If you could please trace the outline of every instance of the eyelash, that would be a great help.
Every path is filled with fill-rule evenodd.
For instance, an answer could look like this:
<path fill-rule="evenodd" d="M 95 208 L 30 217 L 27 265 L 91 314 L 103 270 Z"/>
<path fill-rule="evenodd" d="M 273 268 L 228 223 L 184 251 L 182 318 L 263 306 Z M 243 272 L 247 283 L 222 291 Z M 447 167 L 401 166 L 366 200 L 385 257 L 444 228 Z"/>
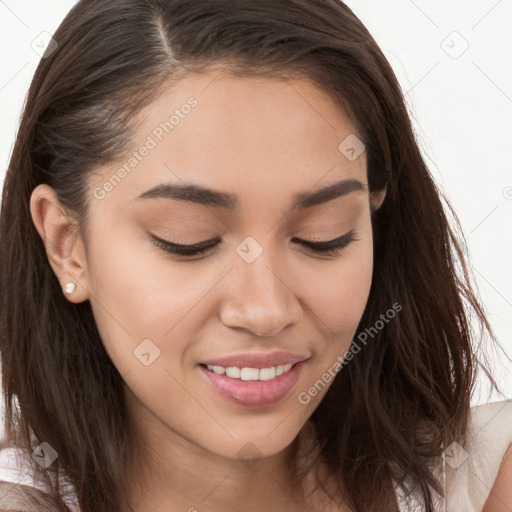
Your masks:
<path fill-rule="evenodd" d="M 151 233 L 152 240 L 155 246 L 171 254 L 185 257 L 190 256 L 194 256 L 206 253 L 215 247 L 221 241 L 218 239 L 208 240 L 192 245 L 185 245 L 172 243 L 164 240 L 152 234 Z M 356 232 L 352 229 L 351 231 L 335 239 L 327 241 L 317 242 L 295 239 L 315 253 L 334 256 L 340 254 L 351 242 L 359 240 L 355 238 Z"/>

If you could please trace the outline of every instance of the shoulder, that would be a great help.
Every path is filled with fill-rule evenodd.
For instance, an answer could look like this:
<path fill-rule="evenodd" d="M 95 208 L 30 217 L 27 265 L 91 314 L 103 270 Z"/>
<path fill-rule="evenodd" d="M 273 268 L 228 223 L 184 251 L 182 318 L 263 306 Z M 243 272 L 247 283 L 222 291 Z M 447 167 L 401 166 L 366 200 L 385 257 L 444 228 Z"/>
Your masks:
<path fill-rule="evenodd" d="M 471 410 L 471 422 L 477 427 L 481 429 L 493 429 L 504 430 L 509 434 L 510 423 L 508 422 L 512 421 L 512 399 L 506 400 L 474 406 Z"/>
<path fill-rule="evenodd" d="M 55 512 L 60 510 L 57 504 L 50 494 L 45 482 L 34 472 L 34 463 L 32 459 L 24 450 L 17 446 L 0 443 L 0 512 Z M 67 496 L 63 498 L 68 508 L 74 512 L 80 512 L 77 504 L 76 495 L 70 497 Z M 70 492 L 70 486 L 65 478 L 61 476 L 62 489 L 68 493 Z"/>
<path fill-rule="evenodd" d="M 512 443 L 511 443 L 502 459 L 496 480 L 495 481 L 483 508 L 482 512 L 509 512 L 512 508 Z"/>
<path fill-rule="evenodd" d="M 50 496 L 35 488 L 26 485 L 7 482 L 0 482 L 0 512 L 58 512 L 58 507 Z"/>
<path fill-rule="evenodd" d="M 449 456 L 445 453 L 445 471 L 447 503 L 447 512 L 459 510 L 482 511 L 484 504 L 491 493 L 491 489 L 503 479 L 508 467 L 512 464 L 510 453 L 510 447 L 512 443 L 512 399 L 498 402 L 485 404 L 472 407 L 467 442 L 464 447 L 457 444 L 449 451 Z M 497 512 L 501 509 L 488 508 L 484 512 Z"/>

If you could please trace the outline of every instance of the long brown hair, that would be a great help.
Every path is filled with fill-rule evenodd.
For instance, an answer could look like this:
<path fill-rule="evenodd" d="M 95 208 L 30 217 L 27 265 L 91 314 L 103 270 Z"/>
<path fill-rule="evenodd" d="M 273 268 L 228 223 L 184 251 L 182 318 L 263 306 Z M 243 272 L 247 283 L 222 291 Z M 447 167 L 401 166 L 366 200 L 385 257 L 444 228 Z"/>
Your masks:
<path fill-rule="evenodd" d="M 79 0 L 53 35 L 58 44 L 42 58 L 31 84 L 4 186 L 0 228 L 0 343 L 6 411 L 5 426 L 10 441 L 30 452 L 40 443 L 47 442 L 59 455 L 48 469 L 36 468 L 52 489 L 58 510 L 66 510 L 58 478 L 63 472 L 74 485 L 82 512 L 117 510 L 125 490 L 126 455 L 134 440 L 124 400 L 123 380 L 104 348 L 88 301 L 74 305 L 65 298 L 30 216 L 30 194 L 38 184 L 49 184 L 86 241 L 90 180 L 94 168 L 123 158 L 129 148 L 137 113 L 154 99 L 159 86 L 217 63 L 226 71 L 242 76 L 301 76 L 312 79 L 350 113 L 366 147 L 369 191 L 388 190 L 382 207 L 371 214 L 374 233 L 374 271 L 370 295 L 358 330 L 372 326 L 397 301 L 403 308 L 393 321 L 387 322 L 357 356 L 340 371 L 311 418 L 317 430 L 319 449 L 350 506 L 359 512 L 397 511 L 394 482 L 405 488 L 407 480 L 421 492 L 427 512 L 433 512 L 432 489 L 442 492 L 431 464 L 453 440 L 465 444 L 472 392 L 479 365 L 498 389 L 480 357 L 471 318 L 498 344 L 471 286 L 466 247 L 458 219 L 434 181 L 420 153 L 397 79 L 376 42 L 351 10 L 338 0 Z"/>

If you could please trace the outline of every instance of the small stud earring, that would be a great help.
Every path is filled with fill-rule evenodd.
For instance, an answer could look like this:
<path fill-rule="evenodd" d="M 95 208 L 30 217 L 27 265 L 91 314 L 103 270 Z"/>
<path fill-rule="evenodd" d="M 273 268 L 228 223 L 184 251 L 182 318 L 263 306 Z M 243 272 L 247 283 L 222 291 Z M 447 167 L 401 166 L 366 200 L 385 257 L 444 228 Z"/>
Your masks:
<path fill-rule="evenodd" d="M 73 283 L 71 282 L 67 284 L 65 288 L 65 292 L 66 294 L 70 294 L 73 293 L 76 287 L 77 286 Z"/>

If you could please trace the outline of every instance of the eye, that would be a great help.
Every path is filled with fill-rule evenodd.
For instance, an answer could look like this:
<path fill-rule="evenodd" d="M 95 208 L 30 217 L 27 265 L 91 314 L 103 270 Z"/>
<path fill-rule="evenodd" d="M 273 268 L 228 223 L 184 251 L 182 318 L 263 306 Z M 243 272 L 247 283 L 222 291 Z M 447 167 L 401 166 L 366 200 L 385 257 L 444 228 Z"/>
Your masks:
<path fill-rule="evenodd" d="M 337 238 L 328 241 L 314 242 L 303 240 L 298 239 L 294 239 L 294 240 L 315 252 L 323 254 L 336 255 L 340 253 L 352 242 L 358 240 L 355 238 L 356 232 L 352 229 L 347 233 Z"/>
<path fill-rule="evenodd" d="M 152 234 L 151 233 L 152 242 L 159 248 L 171 254 L 182 256 L 193 256 L 206 253 L 220 242 L 219 238 L 203 241 L 196 244 L 190 245 L 177 244 L 160 238 Z"/>
<path fill-rule="evenodd" d="M 164 240 L 150 233 L 153 244 L 157 247 L 171 254 L 185 257 L 190 256 L 194 256 L 207 253 L 216 246 L 220 242 L 219 238 L 212 239 L 203 241 L 196 244 L 188 245 L 179 244 Z M 335 239 L 327 241 L 315 242 L 298 239 L 291 239 L 295 243 L 299 243 L 316 253 L 335 255 L 341 253 L 352 241 L 356 241 L 356 232 L 352 230 L 347 233 Z"/>

